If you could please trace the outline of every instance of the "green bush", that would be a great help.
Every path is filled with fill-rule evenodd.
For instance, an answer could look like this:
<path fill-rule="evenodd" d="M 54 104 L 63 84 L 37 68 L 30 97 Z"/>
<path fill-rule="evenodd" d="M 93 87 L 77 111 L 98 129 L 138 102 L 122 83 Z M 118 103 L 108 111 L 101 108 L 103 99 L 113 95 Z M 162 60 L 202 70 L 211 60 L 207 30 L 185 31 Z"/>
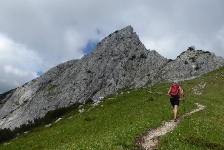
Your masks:
<path fill-rule="evenodd" d="M 187 50 L 194 51 L 195 50 L 195 46 L 191 46 L 190 48 L 189 46 Z"/>
<path fill-rule="evenodd" d="M 141 54 L 140 57 L 141 58 L 145 59 L 146 58 L 148 57 L 144 54 Z"/>
<path fill-rule="evenodd" d="M 128 59 L 130 60 L 134 60 L 136 57 L 136 56 L 135 54 L 131 56 L 132 57 Z"/>
<path fill-rule="evenodd" d="M 85 103 L 88 104 L 93 103 L 93 102 L 92 98 L 88 98 Z"/>
<path fill-rule="evenodd" d="M 150 102 L 154 101 L 154 99 L 155 98 L 151 97 L 147 100 Z"/>
<path fill-rule="evenodd" d="M 15 134 L 9 129 L 5 129 L 7 128 L 3 129 L 0 129 L 0 142 L 1 142 L 11 139 L 15 137 Z"/>
<path fill-rule="evenodd" d="M 16 127 L 14 130 L 6 129 L 0 129 L 0 143 L 11 139 L 16 137 L 17 134 L 21 134 L 22 133 L 30 130 L 36 127 L 41 125 L 45 125 L 50 123 L 54 121 L 56 118 L 60 117 L 66 113 L 78 108 L 80 104 L 81 103 L 76 103 L 68 107 L 64 107 L 53 110 L 48 112 L 45 116 L 41 118 L 37 118 L 33 121 L 28 121 L 28 123 L 24 124 L 23 123 L 20 127 Z"/>

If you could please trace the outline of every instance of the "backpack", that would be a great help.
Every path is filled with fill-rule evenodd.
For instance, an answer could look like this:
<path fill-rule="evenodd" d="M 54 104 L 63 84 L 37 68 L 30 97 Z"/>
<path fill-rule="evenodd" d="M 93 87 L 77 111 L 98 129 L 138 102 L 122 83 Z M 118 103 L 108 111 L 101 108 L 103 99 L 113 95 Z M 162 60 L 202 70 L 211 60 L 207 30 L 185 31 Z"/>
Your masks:
<path fill-rule="evenodd" d="M 170 95 L 173 97 L 179 97 L 179 85 L 176 83 L 175 83 L 171 85 Z"/>

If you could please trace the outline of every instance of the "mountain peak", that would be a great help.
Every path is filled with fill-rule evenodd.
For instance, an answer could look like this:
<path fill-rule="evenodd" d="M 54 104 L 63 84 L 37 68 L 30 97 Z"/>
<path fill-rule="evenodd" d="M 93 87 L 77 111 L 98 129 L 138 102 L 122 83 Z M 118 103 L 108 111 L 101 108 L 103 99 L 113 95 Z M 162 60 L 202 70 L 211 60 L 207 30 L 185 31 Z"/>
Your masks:
<path fill-rule="evenodd" d="M 132 31 L 133 33 L 133 27 L 130 25 L 129 25 L 125 27 L 124 28 L 119 30 L 120 31 Z M 115 30 L 115 32 L 116 32 L 116 31 Z"/>
<path fill-rule="evenodd" d="M 48 112 L 55 109 L 69 106 L 75 103 L 84 103 L 89 99 L 96 101 L 101 97 L 113 94 L 124 88 L 138 88 L 147 85 L 151 85 L 163 81 L 167 81 L 175 79 L 185 79 L 189 77 L 200 75 L 218 68 L 224 65 L 224 59 L 211 55 L 207 52 L 196 50 L 191 48 L 183 53 L 173 61 L 168 60 L 155 51 L 151 51 L 147 50 L 140 40 L 138 36 L 133 30 L 131 25 L 112 33 L 99 42 L 93 51 L 78 60 L 74 60 L 61 64 L 57 65 L 41 76 L 27 83 L 20 87 L 5 94 L 0 101 L 0 128 L 10 128 L 12 129 L 35 119 L 43 117 Z"/>

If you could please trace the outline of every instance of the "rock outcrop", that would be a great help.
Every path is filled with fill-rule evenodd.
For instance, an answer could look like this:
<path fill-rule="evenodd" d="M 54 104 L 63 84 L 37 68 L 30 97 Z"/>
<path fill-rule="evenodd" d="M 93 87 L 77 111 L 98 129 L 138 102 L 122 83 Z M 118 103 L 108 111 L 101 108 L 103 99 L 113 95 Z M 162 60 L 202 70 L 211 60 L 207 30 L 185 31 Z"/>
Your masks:
<path fill-rule="evenodd" d="M 43 117 L 47 112 L 61 107 L 65 107 L 75 103 L 85 103 L 86 100 L 90 98 L 96 100 L 107 95 L 112 94 L 123 88 L 136 88 L 145 86 L 147 84 L 151 85 L 159 82 L 172 80 L 176 78 L 183 79 L 200 75 L 218 68 L 224 65 L 224 58 L 220 57 L 216 57 L 213 53 L 195 50 L 195 49 L 191 47 L 174 60 L 168 60 L 153 50 L 147 50 L 139 39 L 138 35 L 134 32 L 132 26 L 128 26 L 120 30 L 116 31 L 105 38 L 98 44 L 92 52 L 84 56 L 78 60 L 73 60 L 57 65 L 41 76 L 27 83 L 22 86 L 1 95 L 0 98 L 0 128 L 8 128 L 13 129 L 36 118 Z"/>
<path fill-rule="evenodd" d="M 174 60 L 169 61 L 169 63 L 163 68 L 161 73 L 160 80 L 165 81 L 181 80 L 191 78 L 193 78 L 201 75 L 214 70 L 223 66 L 224 66 L 224 58 L 222 57 L 217 57 L 215 54 L 208 51 L 199 50 L 195 50 L 195 46 L 190 46 L 187 50 L 183 52 Z"/>

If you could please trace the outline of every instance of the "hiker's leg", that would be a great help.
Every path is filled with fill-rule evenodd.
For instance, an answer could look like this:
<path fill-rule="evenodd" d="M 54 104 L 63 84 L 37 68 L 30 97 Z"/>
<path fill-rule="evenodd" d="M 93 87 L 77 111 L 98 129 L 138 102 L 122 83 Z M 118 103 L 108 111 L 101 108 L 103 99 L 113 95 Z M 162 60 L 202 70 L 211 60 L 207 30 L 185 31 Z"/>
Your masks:
<path fill-rule="evenodd" d="M 170 98 L 170 102 L 173 108 L 173 112 L 174 118 L 175 120 L 177 117 L 177 111 L 179 103 L 178 104 L 178 99 L 174 98 Z"/>
<path fill-rule="evenodd" d="M 173 110 L 174 115 L 174 119 L 178 118 L 177 117 L 178 109 L 178 105 L 174 105 Z"/>

